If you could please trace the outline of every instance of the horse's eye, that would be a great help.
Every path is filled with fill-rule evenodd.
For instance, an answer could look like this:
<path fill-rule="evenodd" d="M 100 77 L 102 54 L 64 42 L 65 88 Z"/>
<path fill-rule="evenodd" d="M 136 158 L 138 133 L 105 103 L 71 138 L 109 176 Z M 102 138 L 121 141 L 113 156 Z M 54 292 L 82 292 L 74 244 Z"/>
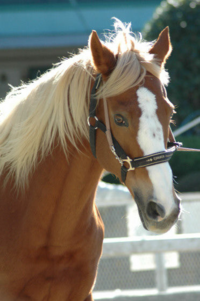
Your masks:
<path fill-rule="evenodd" d="M 119 126 L 128 126 L 128 122 L 126 120 L 122 115 L 118 114 L 117 113 L 114 117 L 114 119 L 115 123 Z"/>

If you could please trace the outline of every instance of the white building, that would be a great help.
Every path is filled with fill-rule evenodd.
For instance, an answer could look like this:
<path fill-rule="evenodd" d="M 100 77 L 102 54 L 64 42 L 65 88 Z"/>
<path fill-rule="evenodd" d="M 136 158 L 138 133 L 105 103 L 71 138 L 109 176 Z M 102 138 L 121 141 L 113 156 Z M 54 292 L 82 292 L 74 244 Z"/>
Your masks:
<path fill-rule="evenodd" d="M 26 81 L 34 78 L 38 73 L 38 69 L 42 72 L 49 68 L 63 57 L 67 56 L 69 52 L 74 52 L 80 47 L 86 46 L 88 42 L 88 37 L 92 29 L 95 29 L 101 37 L 105 29 L 113 30 L 112 26 L 113 22 L 112 17 L 118 17 L 122 22 L 132 23 L 132 31 L 141 31 L 145 23 L 150 20 L 156 7 L 160 4 L 161 0 L 155 0 L 151 1 L 147 0 L 52 0 L 0 0 L 0 98 L 3 98 L 9 89 L 8 83 L 14 86 L 19 85 L 21 80 Z"/>

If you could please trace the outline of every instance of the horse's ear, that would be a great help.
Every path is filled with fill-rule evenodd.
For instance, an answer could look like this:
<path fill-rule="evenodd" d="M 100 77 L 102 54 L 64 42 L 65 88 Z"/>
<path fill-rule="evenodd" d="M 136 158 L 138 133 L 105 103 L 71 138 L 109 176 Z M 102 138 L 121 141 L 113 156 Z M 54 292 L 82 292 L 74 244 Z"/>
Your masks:
<path fill-rule="evenodd" d="M 161 66 L 164 64 L 171 53 L 172 49 L 169 32 L 169 27 L 166 27 L 159 35 L 159 36 L 157 40 L 148 53 L 155 54 L 155 56 L 159 61 Z"/>
<path fill-rule="evenodd" d="M 113 70 L 116 64 L 116 60 L 114 54 L 100 41 L 96 31 L 92 31 L 92 32 L 89 39 L 89 44 L 92 56 L 92 61 L 94 66 L 98 73 L 100 73 L 105 77 L 109 76 L 110 74 Z"/>

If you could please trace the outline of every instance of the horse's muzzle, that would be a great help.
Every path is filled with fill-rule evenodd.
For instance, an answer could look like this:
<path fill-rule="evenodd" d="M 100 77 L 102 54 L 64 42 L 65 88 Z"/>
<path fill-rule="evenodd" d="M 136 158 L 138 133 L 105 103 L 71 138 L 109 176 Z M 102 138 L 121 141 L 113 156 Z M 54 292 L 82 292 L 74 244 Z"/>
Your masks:
<path fill-rule="evenodd" d="M 136 201 L 138 208 L 139 214 L 144 227 L 146 229 L 153 232 L 158 233 L 164 233 L 166 232 L 174 225 L 178 218 L 181 210 L 180 209 L 180 200 L 178 196 L 175 196 L 174 203 L 170 210 L 165 208 L 164 205 L 160 204 L 157 200 L 151 199 L 144 206 L 144 202 L 142 203 L 143 205 L 141 206 L 141 202 Z"/>

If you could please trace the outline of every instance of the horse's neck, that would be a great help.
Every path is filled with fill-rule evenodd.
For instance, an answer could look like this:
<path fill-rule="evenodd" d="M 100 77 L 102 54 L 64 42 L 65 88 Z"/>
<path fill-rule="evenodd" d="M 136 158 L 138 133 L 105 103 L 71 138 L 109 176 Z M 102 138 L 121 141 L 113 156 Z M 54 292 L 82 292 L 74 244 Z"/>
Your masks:
<path fill-rule="evenodd" d="M 23 231 L 21 234 L 25 241 L 28 240 L 33 247 L 39 249 L 45 246 L 54 248 L 56 253 L 62 252 L 76 236 L 77 241 L 84 236 L 91 224 L 91 220 L 94 219 L 95 212 L 94 197 L 96 189 L 102 170 L 102 169 L 90 152 L 87 141 L 80 152 L 72 148 L 67 161 L 62 149 L 58 147 L 44 161 L 40 163 L 37 169 L 30 178 L 29 185 L 26 192 L 20 196 L 20 200 L 13 202 L 18 204 L 16 218 L 18 215 Z M 14 200 L 6 200 L 10 203 Z"/>

